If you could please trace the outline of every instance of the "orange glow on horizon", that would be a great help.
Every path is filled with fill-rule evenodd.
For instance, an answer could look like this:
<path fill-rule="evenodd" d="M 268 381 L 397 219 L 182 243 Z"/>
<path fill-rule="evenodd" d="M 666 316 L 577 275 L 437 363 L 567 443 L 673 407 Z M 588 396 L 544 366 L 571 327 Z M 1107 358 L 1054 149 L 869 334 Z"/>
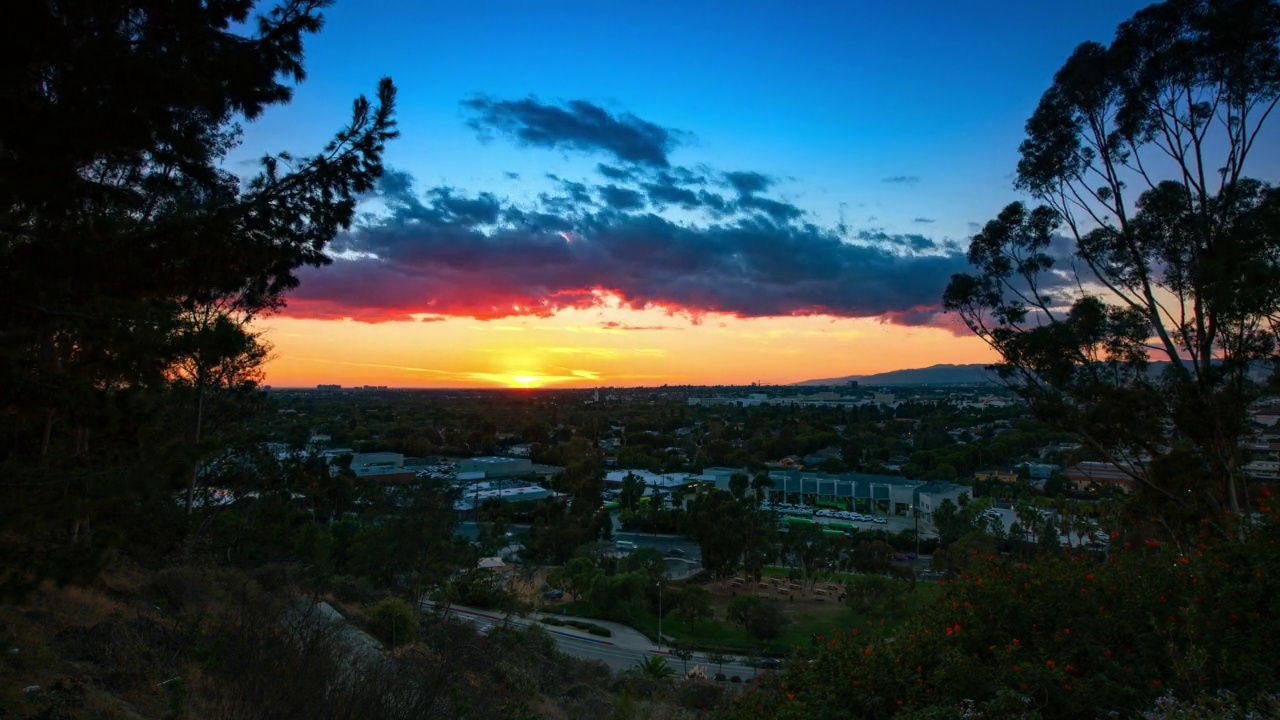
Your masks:
<path fill-rule="evenodd" d="M 940 364 L 987 363 L 995 358 L 977 337 L 958 337 L 942 329 L 890 325 L 877 319 L 836 319 L 824 316 L 747 319 L 712 315 L 694 319 L 657 310 L 602 309 L 565 310 L 548 317 L 529 317 L 484 321 L 458 317 L 426 322 L 363 323 L 349 320 L 303 320 L 277 316 L 261 325 L 274 349 L 273 358 L 266 367 L 267 383 L 276 387 L 313 387 L 318 384 L 373 385 L 414 388 L 580 388 L 614 386 L 787 384 L 810 379 L 843 377 Z"/>

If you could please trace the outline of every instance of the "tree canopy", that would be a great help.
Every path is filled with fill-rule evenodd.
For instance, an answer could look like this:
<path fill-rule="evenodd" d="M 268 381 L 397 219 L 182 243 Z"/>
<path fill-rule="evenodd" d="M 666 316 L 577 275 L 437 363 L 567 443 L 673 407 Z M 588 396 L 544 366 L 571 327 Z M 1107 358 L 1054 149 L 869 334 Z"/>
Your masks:
<path fill-rule="evenodd" d="M 1110 46 L 1091 42 L 1080 45 L 1059 71 L 1027 123 L 1016 184 L 1041 204 L 1012 203 L 973 238 L 967 255 L 975 273 L 954 275 L 945 293 L 945 305 L 1000 354 L 999 376 L 1028 400 L 1037 416 L 1077 433 L 1104 458 L 1131 476 L 1150 519 L 1168 533 L 1188 519 L 1208 518 L 1224 529 L 1245 505 L 1239 441 L 1248 430 L 1247 408 L 1260 391 L 1259 371 L 1276 361 L 1280 290 L 1280 190 L 1245 173 L 1280 94 L 1280 6 L 1270 0 L 1169 0 L 1144 8 L 1120 26 Z"/>
<path fill-rule="evenodd" d="M 374 102 L 362 96 L 353 101 L 351 120 L 317 155 L 297 157 L 284 153 L 262 158 L 256 176 L 239 178 L 226 165 L 241 136 L 241 124 L 291 99 L 292 85 L 304 79 L 303 41 L 323 25 L 323 0 L 290 0 L 255 15 L 253 0 L 33 4 L 0 29 L 6 82 L 0 84 L 0 294 L 0 395 L 5 493 L 0 566 L 16 570 L 4 583 L 53 575 L 67 580 L 89 571 L 130 526 L 127 517 L 152 499 L 164 505 L 203 459 L 200 421 L 209 392 L 254 384 L 254 370 L 267 354 L 247 322 L 282 305 L 300 266 L 327 264 L 326 245 L 354 220 L 358 196 L 371 190 L 381 174 L 384 144 L 395 137 L 395 86 L 382 78 Z"/>

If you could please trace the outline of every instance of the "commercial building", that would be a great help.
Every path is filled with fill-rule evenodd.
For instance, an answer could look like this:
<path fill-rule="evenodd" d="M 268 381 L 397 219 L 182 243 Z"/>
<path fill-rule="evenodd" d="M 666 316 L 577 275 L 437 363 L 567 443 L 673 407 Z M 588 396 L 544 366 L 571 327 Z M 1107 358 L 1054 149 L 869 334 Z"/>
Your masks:
<path fill-rule="evenodd" d="M 542 500 L 556 496 L 555 492 L 534 484 L 515 480 L 496 480 L 472 483 L 458 489 L 459 495 L 454 504 L 455 512 L 471 512 L 488 500 L 497 500 L 510 503 Z"/>
<path fill-rule="evenodd" d="M 607 472 L 604 481 L 605 487 L 621 487 L 627 476 L 632 475 L 640 479 L 648 487 L 667 490 L 684 486 L 697 480 L 691 473 L 669 473 L 663 474 L 655 473 L 645 470 L 634 470 L 618 470 Z"/>
<path fill-rule="evenodd" d="M 1082 461 L 1064 470 L 1064 475 L 1077 489 L 1086 490 L 1093 484 L 1116 487 L 1120 488 L 1126 492 L 1130 492 L 1134 483 L 1133 471 L 1108 462 L 1090 461 Z"/>
<path fill-rule="evenodd" d="M 916 507 L 926 516 L 931 516 L 944 501 L 949 501 L 957 507 L 961 505 L 963 496 L 970 498 L 974 497 L 972 487 L 944 481 L 933 481 L 915 488 Z"/>
<path fill-rule="evenodd" d="M 351 470 L 357 477 L 375 479 L 379 481 L 394 482 L 400 482 L 414 480 L 415 474 L 413 470 L 404 467 L 404 456 L 398 453 L 382 452 L 373 453 L 358 453 L 352 455 Z"/>
<path fill-rule="evenodd" d="M 490 456 L 465 459 L 458 462 L 458 475 L 481 472 L 485 478 L 501 478 L 531 476 L 535 474 L 535 469 L 532 462 L 529 458 L 503 457 Z"/>
<path fill-rule="evenodd" d="M 946 498 L 959 505 L 961 495 L 973 496 L 972 487 L 945 482 L 928 482 L 895 476 L 858 473 L 829 474 L 787 470 L 776 470 L 768 473 L 775 486 L 767 490 L 767 500 L 774 502 L 800 502 L 811 505 L 829 503 L 864 512 L 886 515 L 908 515 L 915 506 L 928 515 Z"/>

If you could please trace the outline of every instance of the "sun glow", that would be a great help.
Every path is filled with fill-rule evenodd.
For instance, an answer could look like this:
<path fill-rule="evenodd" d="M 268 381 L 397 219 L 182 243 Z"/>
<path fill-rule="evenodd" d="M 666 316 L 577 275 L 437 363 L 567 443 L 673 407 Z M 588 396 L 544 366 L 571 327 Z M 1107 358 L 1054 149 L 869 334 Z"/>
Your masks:
<path fill-rule="evenodd" d="M 314 387 L 318 384 L 377 385 L 412 388 L 572 388 L 718 384 L 783 383 L 945 363 L 991 363 L 991 352 L 978 338 L 960 338 L 940 329 L 893 326 L 874 319 L 842 320 L 820 317 L 753 319 L 713 316 L 697 322 L 656 309 L 607 308 L 562 311 L 548 317 L 518 318 L 490 322 L 448 317 L 429 322 L 371 323 L 274 317 L 260 326 L 277 350 L 267 368 L 267 383 L 277 387 Z"/>

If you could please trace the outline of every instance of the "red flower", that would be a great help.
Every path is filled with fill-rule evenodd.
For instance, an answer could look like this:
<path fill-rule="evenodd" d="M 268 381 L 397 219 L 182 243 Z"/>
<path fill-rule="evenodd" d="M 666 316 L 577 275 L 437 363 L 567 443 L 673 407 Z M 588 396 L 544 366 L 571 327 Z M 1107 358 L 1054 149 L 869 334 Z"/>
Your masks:
<path fill-rule="evenodd" d="M 1046 666 L 1051 669 L 1055 668 L 1055 664 L 1053 660 L 1049 660 L 1047 661 L 1046 662 Z"/>

